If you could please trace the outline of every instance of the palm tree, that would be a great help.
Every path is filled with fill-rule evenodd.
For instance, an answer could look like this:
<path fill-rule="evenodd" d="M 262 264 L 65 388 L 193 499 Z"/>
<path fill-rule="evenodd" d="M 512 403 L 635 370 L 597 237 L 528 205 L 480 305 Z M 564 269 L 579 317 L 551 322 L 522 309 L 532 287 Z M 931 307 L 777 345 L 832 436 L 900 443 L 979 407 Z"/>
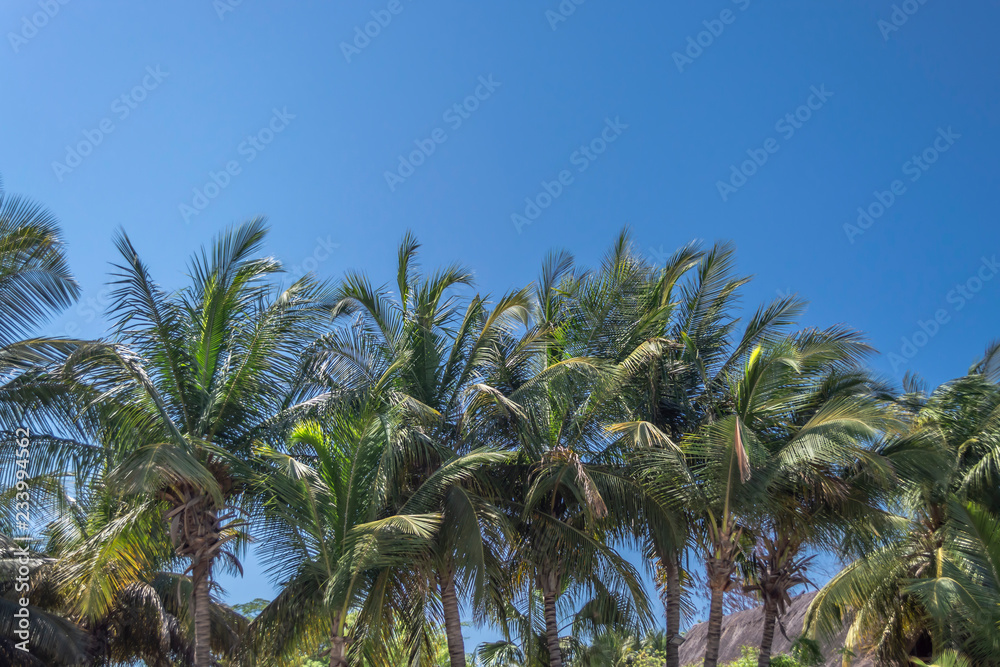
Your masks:
<path fill-rule="evenodd" d="M 849 626 L 848 648 L 871 648 L 879 660 L 905 662 L 913 654 L 945 664 L 995 664 L 1000 647 L 1000 343 L 965 375 L 928 394 L 910 379 L 896 400 L 862 366 L 870 350 L 857 333 L 843 327 L 791 332 L 804 303 L 792 296 L 760 307 L 738 332 L 737 301 L 741 287 L 731 247 L 682 248 L 662 268 L 648 264 L 622 232 L 597 271 L 582 271 L 566 252 L 549 255 L 537 284 L 496 299 L 471 294 L 472 273 L 456 265 L 426 275 L 417 268 L 418 243 L 408 234 L 400 245 L 395 294 L 352 272 L 335 289 L 309 276 L 279 288 L 280 262 L 259 256 L 267 229 L 259 219 L 229 230 L 191 261 L 189 285 L 171 293 L 158 286 L 125 234 L 121 234 L 109 339 L 93 342 L 20 338 L 77 296 L 50 214 L 0 190 L 0 416 L 6 431 L 0 453 L 13 452 L 15 427 L 31 426 L 31 480 L 5 469 L 0 501 L 0 663 L 111 665 L 140 659 L 151 665 L 290 664 L 304 655 L 321 656 L 331 665 L 409 666 L 466 665 L 461 610 L 502 627 L 505 641 L 480 647 L 477 658 L 491 665 L 646 664 L 652 659 L 677 667 L 677 638 L 690 584 L 681 557 L 695 552 L 704 562 L 710 600 L 705 667 L 717 666 L 725 595 L 740 585 L 764 602 L 764 624 L 757 664 L 769 665 L 775 625 L 795 587 L 808 583 L 813 549 L 854 560 L 823 589 L 809 610 L 805 634 L 815 639 Z M 238 564 L 250 534 L 262 535 L 270 574 L 283 590 L 251 623 L 219 602 L 214 572 Z M 30 553 L 32 658 L 16 650 L 15 509 L 28 488 L 49 542 Z M 651 652 L 641 638 L 652 620 L 637 570 L 616 549 L 623 544 L 640 549 L 657 569 L 665 590 L 667 630 Z"/>
<path fill-rule="evenodd" d="M 107 476 L 68 480 L 66 486 L 74 489 L 75 498 L 68 498 L 60 487 L 54 487 L 58 507 L 57 518 L 48 524 L 46 552 L 54 559 L 52 579 L 64 601 L 64 612 L 87 632 L 89 665 L 114 665 L 142 660 L 152 667 L 167 667 L 177 662 L 190 665 L 194 653 L 191 605 L 192 579 L 176 572 L 181 563 L 175 553 L 159 512 L 152 506 L 138 507 L 120 497 L 108 483 Z M 231 653 L 246 630 L 246 620 L 224 605 L 212 602 L 212 648 L 220 654 Z"/>
<path fill-rule="evenodd" d="M 827 637 L 841 630 L 843 619 L 850 618 L 848 640 L 851 650 L 870 649 L 878 660 L 906 660 L 915 650 L 928 656 L 948 646 L 932 646 L 934 641 L 926 595 L 918 595 L 949 568 L 950 534 L 972 519 L 964 512 L 951 511 L 955 504 L 975 503 L 994 515 L 998 506 L 996 462 L 1000 460 L 1000 388 L 997 384 L 996 363 L 999 347 L 992 343 L 984 359 L 972 367 L 967 375 L 945 383 L 927 396 L 918 383 L 908 378 L 898 403 L 910 411 L 910 427 L 905 433 L 887 438 L 877 450 L 889 462 L 897 492 L 889 501 L 903 527 L 885 544 L 858 557 L 828 583 L 812 602 L 806 620 L 806 631 L 813 637 Z"/>
<path fill-rule="evenodd" d="M 505 421 L 507 432 L 519 443 L 519 457 L 505 480 L 519 538 L 512 547 L 516 584 L 537 586 L 542 594 L 549 665 L 562 665 L 557 608 L 558 599 L 569 590 L 591 591 L 597 601 L 593 613 L 600 617 L 624 613 L 639 630 L 649 622 L 647 600 L 633 568 L 610 546 L 617 541 L 637 539 L 644 521 L 668 528 L 673 517 L 649 499 L 638 481 L 629 475 L 620 452 L 617 434 L 604 429 L 609 420 L 628 413 L 626 388 L 659 354 L 665 342 L 656 335 L 660 312 L 635 320 L 633 314 L 642 313 L 646 301 L 659 297 L 650 286 L 650 270 L 632 251 L 627 235 L 622 234 L 607 256 L 601 271 L 590 274 L 575 271 L 571 257 L 565 253 L 549 255 L 535 289 L 534 327 L 505 355 L 501 373 L 490 381 L 520 408 Z M 601 608 L 602 602 L 616 601 L 615 608 Z"/>
<path fill-rule="evenodd" d="M 795 336 L 795 346 L 800 356 L 794 370 L 783 383 L 792 391 L 784 395 L 785 406 L 777 406 L 784 414 L 776 425 L 757 434 L 770 462 L 759 474 L 766 474 L 768 502 L 757 515 L 757 548 L 750 558 L 751 580 L 743 590 L 759 593 L 764 605 L 764 624 L 758 659 L 760 667 L 769 665 L 775 624 L 790 602 L 790 590 L 796 586 L 811 583 L 806 572 L 814 557 L 801 554 L 806 544 L 844 554 L 846 545 L 870 547 L 874 540 L 865 537 L 884 534 L 891 527 L 880 505 L 887 478 L 885 462 L 865 448 L 865 444 L 900 426 L 880 399 L 881 389 L 857 366 L 869 350 L 855 332 L 835 329 L 823 332 L 809 331 Z"/>
<path fill-rule="evenodd" d="M 940 556 L 939 569 L 935 578 L 916 580 L 904 589 L 915 596 L 928 615 L 936 655 L 957 650 L 977 664 L 997 664 L 997 657 L 1000 653 L 1000 640 L 997 630 L 1000 625 L 1000 517 L 974 502 L 962 502 L 954 498 L 948 506 L 948 528 Z"/>
<path fill-rule="evenodd" d="M 724 594 L 734 588 L 737 560 L 750 536 L 746 533 L 752 511 L 767 502 L 764 475 L 752 475 L 754 467 L 760 467 L 765 458 L 755 431 L 765 432 L 776 427 L 781 413 L 782 390 L 788 379 L 788 371 L 797 361 L 796 350 L 787 343 L 755 348 L 748 356 L 741 373 L 728 373 L 715 390 L 714 419 L 683 439 L 680 445 L 639 453 L 640 458 L 650 463 L 651 481 L 660 493 L 674 495 L 674 502 L 684 503 L 695 519 L 692 535 L 705 563 L 710 601 L 705 664 L 717 664 Z M 670 445 L 670 440 L 661 434 L 660 439 Z"/>
<path fill-rule="evenodd" d="M 0 428 L 7 434 L 3 439 L 4 454 L 13 454 L 14 430 L 37 425 L 32 407 L 48 393 L 28 382 L 37 366 L 59 360 L 73 347 L 70 341 L 47 338 L 21 338 L 31 335 L 41 324 L 73 303 L 80 294 L 80 288 L 70 272 L 57 219 L 46 209 L 24 198 L 6 193 L 0 181 L 0 374 Z M 5 511 L 0 526 L 5 532 L 11 528 Z"/>
<path fill-rule="evenodd" d="M 634 345 L 644 338 L 659 338 L 665 342 L 643 372 L 636 373 L 634 381 L 628 389 L 631 410 L 626 416 L 632 421 L 613 424 L 610 429 L 623 435 L 623 444 L 634 449 L 665 446 L 678 442 L 690 424 L 698 418 L 690 412 L 691 403 L 684 399 L 683 383 L 685 366 L 680 360 L 679 330 L 675 319 L 682 310 L 676 293 L 681 279 L 706 258 L 694 245 L 681 248 L 660 268 L 648 267 L 633 258 L 631 265 L 637 276 L 638 298 L 627 301 L 636 309 L 628 318 L 638 324 L 630 330 Z M 679 667 L 680 622 L 683 608 L 686 604 L 681 586 L 682 576 L 681 558 L 688 540 L 685 512 L 681 507 L 673 506 L 669 522 L 659 524 L 649 521 L 644 552 L 657 563 L 659 585 L 664 594 L 666 622 L 665 656 L 667 667 Z M 627 457 L 641 469 L 642 463 L 631 452 Z M 640 479 L 646 476 L 641 470 L 635 475 Z M 685 304 L 693 303 L 689 296 Z"/>
<path fill-rule="evenodd" d="M 74 347 L 70 341 L 42 338 L 22 340 L 50 318 L 73 303 L 81 291 L 69 270 L 57 218 L 46 209 L 24 198 L 6 193 L 0 179 L 0 375 L 0 428 L 4 433 L 1 450 L 4 456 L 15 459 L 15 443 L 21 438 L 16 429 L 27 427 L 29 434 L 37 432 L 38 419 L 33 408 L 46 393 L 30 380 L 38 366 L 62 359 Z M 3 510 L 0 514 L 0 532 L 13 535 L 14 513 L 10 511 L 15 483 L 12 467 L 3 469 Z"/>
<path fill-rule="evenodd" d="M 323 341 L 321 372 L 326 374 L 330 386 L 349 392 L 377 391 L 384 401 L 380 411 L 397 411 L 408 435 L 386 499 L 389 514 L 441 514 L 442 522 L 424 582 L 413 581 L 413 589 L 434 591 L 440 599 L 452 667 L 464 666 L 466 660 L 459 603 L 461 596 L 470 595 L 474 608 L 482 610 L 487 573 L 499 564 L 498 547 L 503 541 L 504 519 L 487 500 L 488 467 L 504 458 L 498 449 L 485 447 L 479 431 L 494 413 L 512 409 L 500 394 L 481 382 L 494 362 L 495 349 L 524 316 L 526 296 L 520 291 L 502 297 L 491 309 L 485 298 L 477 295 L 468 300 L 463 313 L 455 289 L 472 284 L 471 273 L 456 264 L 424 277 L 417 268 L 418 242 L 408 233 L 399 248 L 395 299 L 383 288 L 373 288 L 364 274 L 348 273 L 339 290 L 339 311 L 356 317 Z M 422 604 L 418 595 L 411 596 L 414 604 Z"/>
<path fill-rule="evenodd" d="M 755 541 L 758 531 L 751 526 L 765 526 L 777 531 L 761 540 L 767 553 L 757 585 L 765 600 L 765 626 L 762 641 L 767 650 L 759 658 L 762 667 L 770 662 L 769 646 L 778 609 L 787 596 L 787 588 L 800 582 L 802 570 L 809 563 L 796 558 L 813 525 L 806 510 L 798 518 L 792 503 L 809 508 L 818 500 L 838 504 L 832 512 L 851 510 L 858 500 L 845 491 L 837 472 L 866 456 L 860 444 L 875 437 L 890 422 L 875 401 L 844 389 L 854 387 L 853 380 L 838 387 L 839 371 L 856 367 L 868 349 L 854 332 L 836 327 L 822 331 L 807 331 L 753 349 L 740 373 L 729 374 L 720 397 L 730 415 L 704 427 L 690 437 L 686 451 L 692 462 L 688 465 L 703 490 L 698 494 L 704 518 L 702 535 L 709 586 L 712 594 L 705 665 L 715 665 L 721 633 L 722 594 L 734 585 L 733 577 L 738 556 L 747 551 L 744 541 Z"/>
<path fill-rule="evenodd" d="M 84 629 L 67 617 L 64 599 L 52 574 L 57 560 L 33 549 L 26 549 L 4 537 L 0 537 L 0 659 L 6 665 L 17 667 L 69 666 L 80 664 L 88 658 L 89 646 L 88 636 Z M 17 633 L 22 627 L 18 621 L 27 613 L 28 635 Z M 25 590 L 30 590 L 29 603 L 22 612 L 21 599 L 25 598 Z M 20 573 L 22 566 L 28 570 L 26 577 Z"/>
<path fill-rule="evenodd" d="M 667 346 L 655 374 L 648 379 L 632 423 L 615 425 L 629 436 L 635 470 L 639 471 L 650 493 L 685 519 L 687 536 L 699 544 L 706 557 L 712 599 L 709 636 L 706 648 L 706 665 L 715 663 L 721 626 L 723 594 L 734 586 L 735 561 L 742 533 L 731 507 L 743 489 L 762 490 L 758 480 L 747 486 L 749 468 L 745 450 L 737 429 L 737 416 L 732 414 L 734 382 L 758 346 L 780 340 L 805 305 L 795 297 L 785 297 L 755 311 L 739 338 L 733 338 L 739 290 L 749 279 L 736 277 L 734 251 L 729 245 L 717 245 L 702 255 L 689 248 L 680 250 L 664 267 L 665 285 L 673 286 L 679 274 L 697 260 L 693 280 L 679 282 L 678 300 L 664 337 L 680 344 Z M 663 569 L 667 593 L 668 635 L 678 639 L 682 603 L 680 557 L 687 545 L 687 537 L 666 551 L 661 547 L 652 549 Z M 667 655 L 668 665 L 677 666 L 677 641 L 672 641 Z M 713 476 L 711 494 L 707 490 L 704 473 Z M 682 440 L 691 445 L 682 451 Z"/>
<path fill-rule="evenodd" d="M 48 484 L 52 514 L 56 517 L 44 527 L 45 544 L 40 552 L 30 554 L 30 645 L 32 653 L 56 665 L 111 665 L 143 660 L 152 667 L 166 667 L 178 661 L 189 664 L 194 651 L 190 623 L 190 579 L 171 571 L 177 560 L 170 545 L 169 537 L 154 512 L 137 512 L 110 491 L 105 479 L 73 480 L 76 498 L 69 498 L 60 485 Z M 240 617 L 223 605 L 213 605 L 213 647 L 222 651 L 237 644 L 245 625 Z M 104 597 L 103 591 L 111 591 L 100 613 L 85 614 L 80 611 L 95 597 Z M 14 571 L 25 562 L 13 549 L 2 565 Z M 28 657 L 22 650 L 11 654 L 11 664 L 21 665 Z M 11 576 L 11 603 L 17 605 L 15 578 Z M 35 479 L 31 483 L 51 482 L 55 480 Z"/>
<path fill-rule="evenodd" d="M 80 289 L 70 272 L 63 247 L 59 225 L 55 217 L 43 207 L 21 197 L 7 194 L 0 181 L 0 346 L 10 346 L 29 334 L 50 317 L 71 305 L 79 295 Z"/>
<path fill-rule="evenodd" d="M 22 340 L 48 319 L 73 303 L 81 291 L 69 270 L 57 220 L 50 212 L 26 199 L 6 193 L 0 178 L 0 372 L 4 376 L 0 386 L 0 429 L 5 433 L 0 448 L 4 460 L 14 461 L 15 444 L 20 438 L 16 430 L 34 422 L 27 419 L 33 415 L 26 405 L 35 399 L 37 392 L 26 388 L 26 381 L 36 364 L 50 362 L 63 356 L 71 347 L 69 343 L 37 338 Z M 10 565 L 6 558 L 16 553 L 14 543 L 8 538 L 15 534 L 17 503 L 32 485 L 14 477 L 16 466 L 5 467 L 1 476 L 5 486 L 0 496 L 0 542 L 5 554 L 3 562 Z M 30 616 L 38 627 L 31 637 L 43 639 L 45 645 L 37 648 L 54 661 L 57 655 L 72 656 L 80 648 L 73 643 L 74 631 L 62 626 L 62 638 L 53 626 L 64 623 L 39 608 Z M 4 602 L 0 602 L 0 648 L 12 665 L 26 658 L 24 653 L 13 649 L 16 639 L 12 631 L 16 623 L 17 604 L 8 604 L 12 599 L 17 600 L 14 578 L 6 575 L 13 571 L 5 566 L 0 585 Z M 32 572 L 46 569 L 41 554 L 32 554 Z"/>
<path fill-rule="evenodd" d="M 267 462 L 259 474 L 256 493 L 261 504 L 265 563 L 270 563 L 270 574 L 284 586 L 280 595 L 260 612 L 251 625 L 254 648 L 272 663 L 328 641 L 330 667 L 347 666 L 348 648 L 361 637 L 364 651 L 381 655 L 389 645 L 384 630 L 402 610 L 392 608 L 403 592 L 392 595 L 384 591 L 396 583 L 387 577 L 387 568 L 401 568 L 424 557 L 439 526 L 439 516 L 421 515 L 381 517 L 392 475 L 391 443 L 385 441 L 385 415 L 378 414 L 371 403 L 343 407 L 325 420 L 326 428 L 315 422 L 302 423 L 290 434 L 291 455 L 266 447 L 258 453 Z M 361 615 L 349 615 L 360 608 Z"/>
<path fill-rule="evenodd" d="M 125 496 L 135 498 L 137 511 L 162 511 L 177 555 L 190 564 L 195 667 L 207 667 L 211 662 L 212 605 L 211 582 L 216 563 L 223 557 L 232 569 L 239 570 L 236 554 L 242 539 L 236 506 L 247 489 L 242 462 L 250 456 L 257 439 L 281 437 L 282 430 L 316 408 L 301 355 L 322 331 L 332 306 L 325 287 L 308 275 L 284 289 L 275 289 L 270 281 L 283 270 L 277 259 L 256 257 L 267 233 L 264 220 L 256 219 L 226 231 L 210 248 L 195 256 L 190 264 L 191 285 L 175 293 L 167 293 L 155 283 L 127 236 L 120 234 L 115 240 L 121 255 L 111 313 L 114 325 L 112 339 L 80 346 L 48 382 L 61 382 L 73 404 L 61 413 L 63 433 L 77 434 L 75 440 L 51 438 L 55 457 L 79 456 L 77 460 L 108 468 L 112 485 Z M 108 602 L 97 598 L 87 613 L 98 613 Z"/>

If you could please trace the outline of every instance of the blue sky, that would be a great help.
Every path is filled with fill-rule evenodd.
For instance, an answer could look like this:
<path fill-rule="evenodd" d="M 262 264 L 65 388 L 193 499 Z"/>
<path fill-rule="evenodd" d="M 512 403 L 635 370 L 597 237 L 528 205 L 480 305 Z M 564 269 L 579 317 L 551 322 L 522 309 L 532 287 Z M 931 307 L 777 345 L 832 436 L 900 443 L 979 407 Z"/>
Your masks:
<path fill-rule="evenodd" d="M 334 277 L 353 267 L 388 281 L 397 241 L 410 228 L 423 240 L 425 266 L 459 260 L 474 268 L 481 290 L 498 293 L 533 280 L 545 251 L 563 247 L 593 265 L 623 225 L 629 225 L 639 246 L 654 259 L 694 239 L 734 241 L 743 271 L 757 276 L 745 295 L 751 305 L 792 290 L 811 300 L 806 325 L 846 323 L 865 331 L 882 354 L 874 365 L 896 380 L 912 368 L 934 384 L 961 373 L 998 334 L 1000 227 L 996 224 L 1000 95 L 996 82 L 998 1 L 959 6 L 939 0 L 845 0 L 835 3 L 750 0 L 666 3 L 595 0 L 484 3 L 369 0 L 353 3 L 182 0 L 162 5 L 106 0 L 7 0 L 0 8 L 0 121 L 0 169 L 8 189 L 44 203 L 62 219 L 73 268 L 85 289 L 82 303 L 50 326 L 51 332 L 97 337 L 114 229 L 123 225 L 166 287 L 180 285 L 187 255 L 232 222 L 267 214 L 273 227 L 268 249 L 291 265 Z M 254 564 L 244 582 L 226 582 L 236 602 L 270 593 Z"/>

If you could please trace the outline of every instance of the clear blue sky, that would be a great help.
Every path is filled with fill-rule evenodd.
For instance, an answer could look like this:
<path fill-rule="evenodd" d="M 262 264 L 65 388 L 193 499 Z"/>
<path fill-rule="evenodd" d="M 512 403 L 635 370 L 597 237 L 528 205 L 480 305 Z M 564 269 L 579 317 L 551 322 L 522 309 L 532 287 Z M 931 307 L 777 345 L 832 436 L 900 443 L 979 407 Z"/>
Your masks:
<path fill-rule="evenodd" d="M 938 0 L 853 0 L 829 3 L 753 0 L 661 3 L 564 0 L 560 1 L 485 3 L 370 0 L 355 3 L 182 0 L 165 4 L 72 0 L 8 0 L 0 6 L 0 91 L 0 167 L 7 189 L 46 203 L 61 219 L 85 301 L 51 326 L 52 332 L 96 337 L 104 329 L 92 306 L 101 304 L 115 227 L 124 226 L 166 286 L 178 286 L 187 255 L 227 225 L 262 213 L 271 219 L 270 252 L 329 277 L 357 267 L 388 281 L 396 243 L 408 227 L 423 240 L 426 266 L 458 259 L 475 268 L 481 289 L 496 293 L 532 280 L 546 250 L 563 246 L 593 264 L 624 224 L 653 258 L 694 239 L 735 241 L 743 271 L 757 275 L 746 296 L 749 305 L 794 290 L 812 300 L 806 324 L 847 323 L 867 332 L 882 354 L 875 366 L 897 380 L 910 367 L 935 383 L 961 373 L 999 331 L 1000 275 L 989 264 L 1000 252 L 1000 228 L 996 223 L 1000 103 L 996 72 L 1000 7 L 996 1 L 957 5 Z M 244 582 L 226 582 L 235 601 L 271 594 L 253 563 Z M 532 223 L 515 228 L 511 214 L 526 215 L 526 196 L 548 205 Z M 416 141 L 435 150 L 410 172 L 398 157 L 417 150 Z M 223 188 L 207 187 L 213 199 L 198 199 L 214 172 Z M 858 226 L 859 206 L 876 214 L 882 215 Z M 755 156 L 762 165 L 745 164 L 746 181 L 731 171 Z M 542 180 L 557 197 L 546 201 Z"/>

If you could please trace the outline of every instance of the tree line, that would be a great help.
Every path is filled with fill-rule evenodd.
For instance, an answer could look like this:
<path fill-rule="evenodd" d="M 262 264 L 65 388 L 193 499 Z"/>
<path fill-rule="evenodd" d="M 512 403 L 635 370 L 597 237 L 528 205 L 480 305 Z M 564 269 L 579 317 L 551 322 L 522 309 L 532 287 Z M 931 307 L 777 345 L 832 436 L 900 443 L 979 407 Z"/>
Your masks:
<path fill-rule="evenodd" d="M 846 326 L 801 327 L 805 302 L 794 294 L 748 310 L 739 301 L 746 283 L 729 244 L 682 247 L 660 265 L 639 254 L 623 231 L 595 269 L 585 269 L 568 252 L 551 252 L 533 283 L 499 296 L 476 292 L 472 271 L 459 264 L 424 271 L 413 235 L 402 238 L 393 283 L 380 286 L 361 270 L 328 281 L 311 274 L 285 281 L 281 262 L 262 253 L 268 227 L 261 218 L 230 228 L 189 260 L 186 285 L 171 292 L 160 286 L 125 232 L 117 234 L 107 335 L 95 341 L 27 336 L 79 296 L 53 216 L 25 199 L 5 194 L 0 198 L 0 417 L 3 433 L 0 504 L 0 656 L 11 665 L 294 665 L 319 646 L 324 665 L 633 665 L 584 661 L 588 648 L 623 637 L 656 636 L 665 665 L 678 667 L 678 647 L 700 597 L 709 602 L 704 667 L 716 667 L 727 600 L 750 597 L 764 608 L 757 664 L 768 666 L 777 620 L 797 588 L 808 584 L 814 554 L 829 553 L 845 564 L 811 604 L 800 640 L 813 648 L 849 627 L 846 650 L 897 665 L 919 656 L 997 665 L 1000 613 L 1000 357 L 995 343 L 964 375 L 932 390 L 910 375 L 899 388 L 867 367 L 874 352 L 861 333 Z M 222 603 L 216 575 L 240 570 L 252 543 L 280 593 L 250 617 Z M 29 652 L 19 650 L 20 568 L 28 570 Z M 496 627 L 503 639 L 473 648 L 464 644 L 463 622 Z M 18 474 L 18 428 L 30 431 L 27 464 Z M 30 527 L 16 515 L 24 502 L 33 512 Z M 655 592 L 643 585 L 642 571 L 654 574 Z M 665 618 L 653 613 L 656 594 L 664 601 Z"/>

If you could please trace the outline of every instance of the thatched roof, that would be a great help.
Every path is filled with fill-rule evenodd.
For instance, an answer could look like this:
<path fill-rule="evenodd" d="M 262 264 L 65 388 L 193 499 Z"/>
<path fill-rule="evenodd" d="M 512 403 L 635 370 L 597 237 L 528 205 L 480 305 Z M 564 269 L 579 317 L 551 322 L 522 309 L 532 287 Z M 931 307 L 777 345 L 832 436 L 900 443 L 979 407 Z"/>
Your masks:
<path fill-rule="evenodd" d="M 726 662 L 740 658 L 742 646 L 759 646 L 763 627 L 763 610 L 759 607 L 727 616 L 723 621 L 720 648 L 720 662 Z M 796 596 L 781 619 L 788 637 L 783 635 L 780 627 L 776 627 L 772 650 L 772 654 L 790 653 L 792 642 L 801 632 L 806 611 L 816 592 Z M 692 627 L 685 637 L 685 641 L 680 647 L 680 665 L 687 665 L 700 662 L 703 658 L 707 628 L 707 623 L 701 623 Z M 826 667 L 840 667 L 843 659 L 837 649 L 842 647 L 847 628 L 828 644 L 821 646 Z M 852 660 L 852 667 L 874 667 L 872 659 L 859 657 Z"/>

